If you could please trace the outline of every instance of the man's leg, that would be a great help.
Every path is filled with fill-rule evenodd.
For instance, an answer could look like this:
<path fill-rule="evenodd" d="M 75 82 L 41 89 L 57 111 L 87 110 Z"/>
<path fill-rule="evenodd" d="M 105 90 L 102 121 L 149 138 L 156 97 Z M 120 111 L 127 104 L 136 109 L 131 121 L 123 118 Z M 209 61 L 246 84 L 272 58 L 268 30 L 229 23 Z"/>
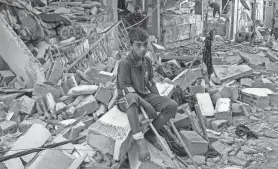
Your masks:
<path fill-rule="evenodd" d="M 177 104 L 175 101 L 166 97 L 155 94 L 149 94 L 142 98 L 146 101 L 155 109 L 155 111 L 159 112 L 161 113 L 157 116 L 159 117 L 153 121 L 153 124 L 157 131 L 159 131 L 171 118 L 175 117 L 178 105 Z M 146 134 L 147 139 L 151 142 L 154 143 L 152 144 L 158 148 L 158 149 L 162 150 L 162 148 L 153 132 L 150 129 Z"/>
<path fill-rule="evenodd" d="M 150 159 L 150 154 L 148 150 L 146 142 L 144 138 L 144 133 L 143 135 L 139 120 L 139 115 L 138 111 L 139 101 L 140 97 L 136 94 L 132 93 L 128 93 L 125 97 L 126 100 L 123 102 L 118 103 L 118 108 L 122 111 L 126 112 L 129 122 L 133 136 L 133 137 L 136 142 L 138 149 L 138 159 L 141 161 L 145 161 Z"/>

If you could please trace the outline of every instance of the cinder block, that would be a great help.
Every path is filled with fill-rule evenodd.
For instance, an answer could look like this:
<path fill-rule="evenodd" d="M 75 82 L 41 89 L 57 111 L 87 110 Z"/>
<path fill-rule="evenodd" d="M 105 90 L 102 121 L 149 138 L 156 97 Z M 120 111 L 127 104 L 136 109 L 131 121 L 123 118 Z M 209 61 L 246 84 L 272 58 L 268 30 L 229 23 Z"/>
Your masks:
<path fill-rule="evenodd" d="M 106 105 L 107 107 L 112 96 L 111 90 L 110 90 L 107 88 L 101 86 L 100 88 L 99 86 L 99 88 L 95 95 L 96 100 L 97 100 L 102 103 Z"/>
<path fill-rule="evenodd" d="M 231 103 L 231 99 L 227 98 L 222 98 L 218 99 L 216 104 L 215 111 L 215 118 L 218 120 L 226 120 L 230 123 L 228 124 L 232 124 L 232 118 Z"/>
<path fill-rule="evenodd" d="M 28 97 L 28 96 L 24 96 L 19 99 L 21 103 L 20 112 L 30 115 L 31 115 L 36 111 L 35 106 L 35 100 Z"/>
<path fill-rule="evenodd" d="M 204 155 L 208 150 L 208 142 L 205 140 L 198 134 L 194 131 L 189 131 L 184 130 L 180 131 L 181 136 L 190 152 L 193 155 Z"/>
<path fill-rule="evenodd" d="M 197 102 L 201 112 L 203 116 L 207 117 L 208 116 L 214 116 L 215 111 L 213 105 L 209 94 L 207 93 L 198 93 L 197 95 L 196 93 Z"/>
<path fill-rule="evenodd" d="M 151 143 L 147 142 L 148 149 L 150 153 L 151 157 L 151 159 L 150 160 L 143 163 L 138 160 L 138 149 L 136 144 L 134 142 L 128 152 L 128 154 L 130 165 L 130 169 L 173 169 L 177 168 L 175 166 L 166 152 L 163 151 L 163 152 L 154 147 Z M 166 141 L 164 140 L 166 144 L 164 145 L 167 145 Z"/>
<path fill-rule="evenodd" d="M 8 134 L 12 134 L 16 132 L 17 130 L 17 123 L 14 121 L 4 121 L 0 122 L 0 135 L 2 136 Z"/>
<path fill-rule="evenodd" d="M 269 106 L 270 104 L 270 100 L 269 95 L 274 94 L 274 92 L 269 89 L 265 88 L 246 88 L 241 90 L 241 98 L 243 102 L 250 104 L 259 108 L 261 108 L 263 109 Z"/>
<path fill-rule="evenodd" d="M 0 71 L 0 86 L 3 86 L 4 84 L 7 85 L 15 78 L 15 75 L 9 70 L 3 70 L 5 71 Z"/>
<path fill-rule="evenodd" d="M 17 151 L 10 151 L 4 155 L 12 155 L 19 152 L 26 150 L 24 149 L 29 149 L 41 147 L 48 139 L 51 135 L 51 133 L 43 126 L 39 124 L 33 124 L 29 130 L 16 141 L 13 145 L 11 149 L 14 150 L 19 150 Z M 13 168 L 14 166 L 14 162 L 17 163 L 16 161 L 20 158 L 14 158 L 16 159 L 11 159 L 7 161 L 4 162 L 5 164 L 8 168 L 17 169 L 17 168 Z M 37 153 L 34 153 L 23 156 L 22 158 L 25 162 L 29 162 L 36 154 Z M 18 168 L 19 169 L 22 167 L 18 166 L 17 165 Z M 54 152 L 51 150 L 50 150 L 50 151 Z"/>
<path fill-rule="evenodd" d="M 88 132 L 87 142 L 90 146 L 98 149 L 105 153 L 111 154 L 115 160 L 118 160 L 122 158 L 127 152 L 131 146 L 132 138 L 131 131 L 128 119 L 126 113 L 124 113 L 119 110 L 118 110 L 116 106 L 115 106 L 105 114 L 98 120 L 89 127 Z"/>
<path fill-rule="evenodd" d="M 86 111 L 89 114 L 95 112 L 99 107 L 98 103 L 94 96 L 92 95 L 87 95 L 89 96 L 85 96 L 81 102 L 77 105 L 74 115 L 74 117 L 78 117 L 82 116 Z"/>

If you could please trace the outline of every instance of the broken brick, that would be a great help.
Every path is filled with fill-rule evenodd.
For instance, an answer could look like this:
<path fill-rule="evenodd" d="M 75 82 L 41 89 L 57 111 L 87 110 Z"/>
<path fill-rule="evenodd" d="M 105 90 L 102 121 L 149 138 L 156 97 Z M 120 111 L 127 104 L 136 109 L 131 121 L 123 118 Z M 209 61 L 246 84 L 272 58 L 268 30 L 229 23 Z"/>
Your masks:
<path fill-rule="evenodd" d="M 101 86 L 100 88 L 99 86 L 99 88 L 95 95 L 96 100 L 97 100 L 102 103 L 106 105 L 107 107 L 112 96 L 111 90 L 110 90 L 107 88 Z"/>
<path fill-rule="evenodd" d="M 86 111 L 88 115 L 89 114 L 95 112 L 99 107 L 98 103 L 94 96 L 92 95 L 87 95 L 89 96 L 85 96 L 82 100 L 77 106 L 74 114 L 74 117 L 78 117 L 82 116 Z"/>
<path fill-rule="evenodd" d="M 204 155 L 208 150 L 208 142 L 202 138 L 199 134 L 194 131 L 191 131 L 184 130 L 180 131 L 181 136 L 189 150 L 192 155 Z"/>
<path fill-rule="evenodd" d="M 3 121 L 1 122 L 0 123 L 0 135 L 2 136 L 8 134 L 14 134 L 17 130 L 17 123 L 14 121 Z"/>
<path fill-rule="evenodd" d="M 35 100 L 28 97 L 28 96 L 24 96 L 19 99 L 21 103 L 20 110 L 20 112 L 30 115 L 32 115 L 35 111 L 36 110 L 35 107 L 35 102 L 36 102 Z"/>
<path fill-rule="evenodd" d="M 218 120 L 227 120 L 231 125 L 232 121 L 232 117 L 231 104 L 231 100 L 228 98 L 221 98 L 219 99 L 218 99 L 216 104 L 215 111 L 215 118 Z"/>

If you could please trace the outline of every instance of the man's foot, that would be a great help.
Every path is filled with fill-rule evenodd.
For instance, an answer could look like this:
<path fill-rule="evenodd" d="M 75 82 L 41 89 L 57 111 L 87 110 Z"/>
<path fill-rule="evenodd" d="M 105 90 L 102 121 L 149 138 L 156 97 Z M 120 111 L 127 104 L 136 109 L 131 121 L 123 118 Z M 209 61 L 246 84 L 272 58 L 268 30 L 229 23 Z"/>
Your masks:
<path fill-rule="evenodd" d="M 147 140 L 151 142 L 155 147 L 161 151 L 163 151 L 163 149 L 154 133 L 152 132 L 154 131 L 149 130 L 145 135 Z"/>
<path fill-rule="evenodd" d="M 142 162 L 150 159 L 150 153 L 149 153 L 147 145 L 146 140 L 142 139 L 138 140 L 136 140 L 138 151 L 138 160 Z"/>

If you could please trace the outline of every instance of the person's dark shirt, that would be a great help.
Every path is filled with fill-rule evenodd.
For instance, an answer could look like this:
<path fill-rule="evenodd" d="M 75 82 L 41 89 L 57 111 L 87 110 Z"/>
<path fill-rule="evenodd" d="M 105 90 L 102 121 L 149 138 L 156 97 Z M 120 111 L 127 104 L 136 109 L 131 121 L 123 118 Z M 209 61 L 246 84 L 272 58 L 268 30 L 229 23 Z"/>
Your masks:
<path fill-rule="evenodd" d="M 220 10 L 220 5 L 218 3 L 214 2 L 210 3 L 209 6 L 215 10 Z"/>

